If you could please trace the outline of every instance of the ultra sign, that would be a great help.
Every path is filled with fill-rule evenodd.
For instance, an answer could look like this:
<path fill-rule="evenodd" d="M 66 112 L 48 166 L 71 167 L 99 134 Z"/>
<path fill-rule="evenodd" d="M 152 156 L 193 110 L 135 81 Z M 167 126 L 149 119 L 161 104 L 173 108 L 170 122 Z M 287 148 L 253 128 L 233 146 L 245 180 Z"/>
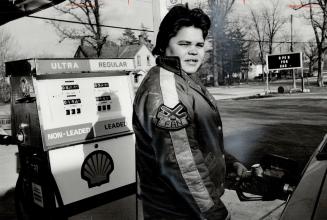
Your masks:
<path fill-rule="evenodd" d="M 267 58 L 268 70 L 289 69 L 302 68 L 302 53 L 291 53 L 287 54 L 279 54 L 267 55 Z"/>
<path fill-rule="evenodd" d="M 134 64 L 134 60 L 131 58 L 124 59 L 91 59 L 87 60 L 79 59 L 37 59 L 35 60 L 37 67 L 37 74 L 52 74 L 73 73 L 92 72 L 101 71 L 99 72 L 108 71 L 122 71 L 133 70 L 135 69 Z"/>

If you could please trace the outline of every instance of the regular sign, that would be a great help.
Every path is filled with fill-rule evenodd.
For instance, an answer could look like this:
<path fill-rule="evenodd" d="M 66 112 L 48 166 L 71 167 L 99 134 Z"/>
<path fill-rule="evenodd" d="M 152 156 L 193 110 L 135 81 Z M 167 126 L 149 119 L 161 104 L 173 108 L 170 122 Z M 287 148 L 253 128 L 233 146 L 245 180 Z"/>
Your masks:
<path fill-rule="evenodd" d="M 106 71 L 130 71 L 135 69 L 134 61 L 131 57 L 126 59 L 91 59 L 87 60 L 79 59 L 36 59 L 35 62 L 37 67 L 38 73 L 36 74 L 53 74 L 57 73 L 61 74 L 66 72 L 77 73 L 87 72 Z"/>
<path fill-rule="evenodd" d="M 272 70 L 291 69 L 302 68 L 302 53 L 289 53 L 287 54 L 277 54 L 267 55 L 267 58 L 268 70 Z"/>

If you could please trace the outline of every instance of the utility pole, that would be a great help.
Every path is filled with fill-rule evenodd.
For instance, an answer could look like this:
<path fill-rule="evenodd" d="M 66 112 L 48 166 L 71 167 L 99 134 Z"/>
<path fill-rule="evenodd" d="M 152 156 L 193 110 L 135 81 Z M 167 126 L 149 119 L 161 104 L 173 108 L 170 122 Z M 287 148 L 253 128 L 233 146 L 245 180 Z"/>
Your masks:
<path fill-rule="evenodd" d="M 291 42 L 290 51 L 293 52 L 293 16 L 291 13 Z"/>
<path fill-rule="evenodd" d="M 292 53 L 293 51 L 293 16 L 291 13 L 291 44 L 290 49 Z M 291 70 L 293 77 L 293 89 L 296 89 L 296 78 L 294 69 Z"/>

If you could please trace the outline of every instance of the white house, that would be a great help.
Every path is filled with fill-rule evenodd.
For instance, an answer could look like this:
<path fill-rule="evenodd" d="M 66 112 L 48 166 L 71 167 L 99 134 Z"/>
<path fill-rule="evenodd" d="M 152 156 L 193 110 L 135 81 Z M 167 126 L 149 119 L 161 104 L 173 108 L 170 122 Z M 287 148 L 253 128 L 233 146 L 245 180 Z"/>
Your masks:
<path fill-rule="evenodd" d="M 248 70 L 248 74 L 247 78 L 250 80 L 252 80 L 256 77 L 260 77 L 258 76 L 262 75 L 262 64 L 253 62 L 254 61 L 250 61 L 249 64 Z M 265 66 L 264 66 L 264 72 L 266 75 L 267 71 L 267 67 Z"/>

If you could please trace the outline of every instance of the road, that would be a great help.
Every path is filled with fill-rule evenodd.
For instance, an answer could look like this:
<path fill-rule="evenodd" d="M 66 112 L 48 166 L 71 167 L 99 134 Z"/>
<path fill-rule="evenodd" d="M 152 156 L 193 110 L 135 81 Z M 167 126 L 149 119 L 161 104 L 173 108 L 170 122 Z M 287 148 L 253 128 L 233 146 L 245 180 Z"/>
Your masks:
<path fill-rule="evenodd" d="M 219 106 L 224 128 L 225 148 L 231 153 L 248 166 L 260 162 L 261 158 L 267 153 L 271 153 L 297 160 L 301 171 L 313 152 L 319 144 L 327 131 L 327 89 L 321 89 L 311 88 L 312 93 L 307 93 L 275 95 L 269 98 L 245 99 L 234 100 L 230 99 L 217 101 Z M 263 218 L 267 212 L 274 211 L 264 219 L 278 219 L 283 209 L 283 201 L 276 200 L 269 202 L 240 202 L 237 198 L 234 191 L 228 191 L 222 198 L 224 203 L 228 205 L 234 219 L 250 220 Z"/>
<path fill-rule="evenodd" d="M 254 163 L 259 162 L 262 156 L 267 153 L 273 153 L 298 160 L 302 168 L 313 151 L 318 145 L 326 132 L 327 134 L 327 89 L 306 94 L 285 94 L 281 96 L 277 95 L 268 98 L 248 99 L 223 99 L 217 101 L 219 106 L 224 128 L 225 148 L 231 153 L 248 166 Z M 1 172 L 0 193 L 0 219 L 9 220 L 15 220 L 15 216 L 13 204 L 13 189 L 16 177 L 15 170 L 15 161 L 14 154 L 17 150 L 15 146 L 7 147 L 1 147 L 0 152 L 0 168 Z M 114 203 L 102 206 L 98 208 L 71 217 L 70 220 L 81 220 L 79 219 L 99 220 L 111 218 L 117 220 L 124 219 L 135 219 L 135 208 L 131 208 L 135 203 L 135 196 L 131 196 Z M 250 220 L 259 219 L 266 213 L 283 203 L 281 201 L 265 202 L 258 202 L 242 203 L 238 201 L 233 192 L 227 191 L 223 198 L 224 201 L 232 212 L 234 219 Z M 281 209 L 280 207 L 277 212 L 267 219 L 277 219 Z"/>
<path fill-rule="evenodd" d="M 324 135 L 327 131 L 327 92 L 303 94 L 289 94 L 267 98 L 235 100 L 222 100 L 218 101 L 223 122 L 224 127 L 225 145 L 226 149 L 236 156 L 242 161 L 248 165 L 258 162 L 265 153 L 271 153 L 295 159 L 299 162 L 301 167 L 303 167 L 311 154 L 321 141 Z"/>

